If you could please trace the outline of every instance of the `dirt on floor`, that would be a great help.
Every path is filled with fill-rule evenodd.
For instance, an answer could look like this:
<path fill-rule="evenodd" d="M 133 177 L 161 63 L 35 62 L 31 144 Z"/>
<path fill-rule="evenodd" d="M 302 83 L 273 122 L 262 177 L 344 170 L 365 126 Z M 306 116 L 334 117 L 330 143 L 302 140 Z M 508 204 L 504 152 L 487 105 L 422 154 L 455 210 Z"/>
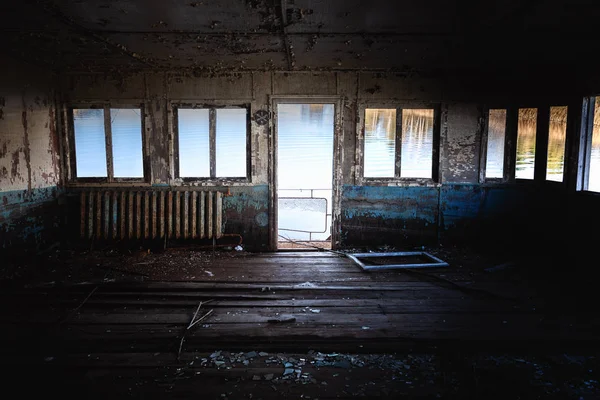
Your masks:
<path fill-rule="evenodd" d="M 173 354 L 77 354 L 78 360 L 62 360 L 53 353 L 27 364 L 24 360 L 3 362 L 17 367 L 6 375 L 4 381 L 18 383 L 24 376 L 31 377 L 31 370 L 37 374 L 36 385 L 20 385 L 21 393 L 39 390 L 41 394 L 76 395 L 87 398 L 135 398 L 268 399 L 387 398 L 452 399 L 600 399 L 599 370 L 597 349 L 587 349 L 579 353 L 516 354 L 478 351 L 469 353 L 423 352 L 409 351 L 391 354 L 345 353 L 322 353 L 317 349 L 304 353 L 275 353 L 252 349 L 245 351 L 217 349 L 211 353 L 183 353 L 180 360 Z M 4 261 L 0 279 L 5 285 L 65 284 L 92 281 L 204 281 L 210 277 L 212 266 L 217 262 L 243 259 L 253 255 L 240 247 L 214 249 L 172 248 L 158 252 L 145 249 L 118 249 L 112 248 L 77 251 L 57 248 L 42 254 Z M 438 278 L 475 286 L 490 281 L 507 281 L 528 289 L 528 293 L 538 289 L 546 294 L 561 294 L 555 302 L 569 312 L 575 306 L 567 302 L 566 285 L 550 284 L 537 269 L 529 270 L 523 261 L 502 253 L 486 254 L 471 248 L 438 246 L 419 248 L 449 263 L 449 267 L 423 272 Z M 412 250 L 384 246 L 375 248 L 351 248 L 338 250 L 342 253 L 385 252 Z M 581 311 L 585 304 L 579 301 L 577 310 Z"/>
<path fill-rule="evenodd" d="M 174 361 L 172 354 L 128 354 L 116 355 L 91 354 L 78 356 L 77 369 L 71 369 L 61 360 L 48 355 L 39 365 L 31 364 L 40 375 L 36 384 L 20 388 L 21 395 L 33 394 L 77 396 L 88 399 L 123 398 L 156 399 L 193 398 L 222 400 L 241 399 L 301 399 L 362 398 L 395 399 L 401 398 L 428 399 L 558 399 L 591 400 L 600 398 L 597 356 L 573 354 L 533 355 L 523 354 L 442 354 L 413 352 L 398 354 L 324 353 L 312 350 L 306 353 L 268 353 L 257 349 L 244 352 L 219 350 L 209 353 L 185 353 L 179 361 Z M 18 371 L 13 371 L 7 384 L 18 381 Z"/>
<path fill-rule="evenodd" d="M 54 282 L 73 283 L 102 279 L 118 280 L 189 281 L 203 281 L 210 276 L 210 267 L 212 263 L 229 259 L 242 259 L 253 254 L 244 250 L 241 246 L 210 249 L 191 247 L 171 247 L 158 252 L 143 248 L 133 249 L 121 249 L 114 247 L 91 250 L 54 249 L 40 255 L 34 254 L 13 259 L 6 260 L 0 271 L 0 281 L 29 284 Z M 467 248 L 455 247 L 421 247 L 412 250 L 425 251 L 449 263 L 450 267 L 428 271 L 443 277 L 445 273 L 460 273 L 462 278 L 479 276 L 483 278 L 492 273 L 494 278 L 517 272 L 511 260 L 485 254 Z M 383 252 L 406 251 L 389 246 L 381 246 L 374 248 L 347 248 L 334 251 L 326 249 L 302 247 L 310 252 L 322 252 L 343 257 L 345 253 Z"/>

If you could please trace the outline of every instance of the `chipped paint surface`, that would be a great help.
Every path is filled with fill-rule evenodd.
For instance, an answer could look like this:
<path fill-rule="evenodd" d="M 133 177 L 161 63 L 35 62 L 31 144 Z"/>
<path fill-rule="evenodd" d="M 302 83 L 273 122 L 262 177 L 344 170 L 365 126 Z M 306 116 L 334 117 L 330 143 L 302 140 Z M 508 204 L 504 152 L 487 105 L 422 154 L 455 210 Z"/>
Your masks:
<path fill-rule="evenodd" d="M 56 132 L 56 126 L 53 91 L 48 85 L 51 80 L 50 76 L 7 58 L 0 77 L 2 118 L 0 118 L 0 230 L 1 234 L 0 247 L 5 248 L 19 246 L 25 242 L 38 244 L 47 228 L 54 229 L 57 225 L 57 197 L 59 181 L 59 144 Z M 50 217 L 52 208 L 55 216 Z"/>
<path fill-rule="evenodd" d="M 343 245 L 377 244 L 392 243 L 396 244 L 406 241 L 426 241 L 430 242 L 437 237 L 437 226 L 439 190 L 435 188 L 411 187 L 381 187 L 344 185 L 342 192 L 341 236 Z"/>
<path fill-rule="evenodd" d="M 246 182 L 211 181 L 183 182 L 174 178 L 174 122 L 171 104 L 179 102 L 212 105 L 249 103 L 251 115 L 257 110 L 270 110 L 270 96 L 295 96 L 299 99 L 306 99 L 317 94 L 339 96 L 342 105 L 340 118 L 343 124 L 336 135 L 339 144 L 336 148 L 337 166 L 334 173 L 342 188 L 341 202 L 334 211 L 334 232 L 340 235 L 339 245 L 367 243 L 375 237 L 379 240 L 428 241 L 462 235 L 474 217 L 480 213 L 484 196 L 477 182 L 479 169 L 479 142 L 481 138 L 481 111 L 476 104 L 443 102 L 445 82 L 394 74 L 311 72 L 247 72 L 234 74 L 154 73 L 104 76 L 75 74 L 68 79 L 64 89 L 68 100 L 74 102 L 112 99 L 116 102 L 139 101 L 146 105 L 145 119 L 148 155 L 150 159 L 151 185 L 155 187 L 203 187 L 228 188 L 233 195 L 224 199 L 224 229 L 230 233 L 244 233 L 244 240 L 252 241 L 254 249 L 268 247 L 273 206 L 269 207 L 269 186 L 271 162 L 271 127 L 250 122 L 250 179 Z M 390 104 L 435 103 L 442 105 L 441 164 L 442 182 L 437 184 L 401 181 L 357 186 L 360 181 L 361 137 L 355 133 L 362 130 L 361 108 L 382 103 Z M 381 89 L 370 92 L 375 85 Z M 387 234 L 377 236 L 378 230 Z"/>
<path fill-rule="evenodd" d="M 479 179 L 479 148 L 483 126 L 482 122 L 484 117 L 483 112 L 476 104 L 468 104 L 461 103 L 457 104 L 448 104 L 444 114 L 446 118 L 443 118 L 442 128 L 445 132 L 442 143 L 442 158 L 441 156 L 443 182 L 477 183 Z"/>
<path fill-rule="evenodd" d="M 269 205 L 269 190 L 268 185 L 257 185 L 252 187 L 234 187 L 230 188 L 230 195 L 223 198 L 223 206 L 224 214 L 223 221 L 225 234 L 240 234 L 247 249 L 256 251 L 267 250 L 269 235 L 268 217 Z"/>

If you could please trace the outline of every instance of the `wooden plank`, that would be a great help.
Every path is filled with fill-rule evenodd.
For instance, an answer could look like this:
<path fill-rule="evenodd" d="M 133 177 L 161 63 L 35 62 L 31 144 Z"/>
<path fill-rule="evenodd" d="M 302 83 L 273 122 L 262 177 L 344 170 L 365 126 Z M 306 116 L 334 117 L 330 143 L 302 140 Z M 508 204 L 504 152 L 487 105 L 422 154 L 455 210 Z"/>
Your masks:
<path fill-rule="evenodd" d="M 229 318 L 230 323 L 215 321 L 220 315 L 214 314 L 206 320 L 207 327 L 189 332 L 188 343 L 193 342 L 192 338 L 221 338 L 226 337 L 233 341 L 244 338 L 274 338 L 292 340 L 304 337 L 311 341 L 316 337 L 333 339 L 343 337 L 361 339 L 397 338 L 402 337 L 433 340 L 448 339 L 467 339 L 491 342 L 498 340 L 542 340 L 546 339 L 565 340 L 598 339 L 594 332 L 583 331 L 577 326 L 560 325 L 554 327 L 540 326 L 538 320 L 528 315 L 517 315 L 485 314 L 477 315 L 477 324 L 470 315 L 452 315 L 451 319 L 445 314 L 409 314 L 389 316 L 373 316 L 368 319 L 360 319 L 364 316 L 350 314 L 346 317 L 342 315 L 317 316 L 315 322 L 293 324 L 258 322 L 232 322 L 246 320 L 242 314 L 234 316 L 220 316 L 220 318 Z M 190 319 L 177 323 L 140 323 L 128 324 L 125 319 L 124 323 L 69 324 L 71 329 L 66 330 L 61 334 L 67 340 L 92 338 L 106 340 L 131 340 L 154 339 L 179 336 L 180 330 L 173 325 L 186 326 Z M 85 329 L 75 329 L 83 325 Z"/>
<path fill-rule="evenodd" d="M 178 293 L 186 291 L 209 291 L 236 290 L 240 292 L 262 290 L 267 285 L 271 290 L 308 293 L 313 292 L 317 293 L 325 291 L 338 292 L 345 297 L 345 291 L 371 291 L 377 293 L 383 291 L 402 291 L 407 289 L 416 290 L 425 288 L 434 289 L 441 289 L 438 285 L 428 282 L 417 281 L 405 282 L 373 282 L 369 281 L 352 285 L 328 285 L 323 282 L 317 282 L 316 286 L 307 287 L 300 284 L 282 284 L 275 282 L 245 283 L 228 282 L 189 282 L 150 281 L 142 283 L 128 282 L 116 282 L 103 285 L 102 292 L 115 293 L 122 291 L 137 291 L 141 293 L 160 291 Z M 79 283 L 68 286 L 63 283 L 59 286 L 43 286 L 22 292 L 25 296 L 30 296 L 35 290 L 43 294 L 55 292 L 64 293 L 79 293 L 89 291 L 97 283 Z M 0 291 L 0 296 L 5 295 L 13 296 L 21 292 L 13 290 L 14 291 Z"/>
<path fill-rule="evenodd" d="M 252 315 L 273 317 L 279 315 L 309 315 L 314 314 L 312 310 L 318 310 L 318 315 L 339 314 L 343 315 L 352 314 L 369 314 L 380 315 L 425 313 L 430 314 L 513 314 L 517 315 L 526 314 L 534 318 L 539 318 L 544 314 L 539 311 L 530 311 L 524 312 L 514 311 L 502 304 L 469 304 L 464 301 L 447 301 L 438 299 L 433 301 L 398 299 L 391 303 L 373 299 L 367 299 L 347 301 L 340 299 L 310 299 L 306 300 L 278 300 L 270 302 L 263 301 L 260 305 L 255 302 L 245 302 L 229 300 L 214 301 L 203 306 L 204 310 L 213 309 L 218 315 L 242 313 L 246 315 Z M 189 318 L 190 311 L 196 308 L 198 303 L 186 302 L 186 307 L 166 302 L 161 306 L 132 307 L 128 302 L 125 312 L 124 305 L 114 305 L 109 306 L 100 304 L 96 307 L 93 303 L 87 304 L 80 314 L 109 315 L 123 314 L 130 315 L 171 315 L 180 314 L 185 315 Z M 47 315 L 48 311 L 40 312 L 36 310 L 35 315 Z M 13 313 L 22 317 L 25 313 Z"/>
<path fill-rule="evenodd" d="M 86 219 L 85 215 L 86 211 L 86 194 L 83 190 L 80 194 L 80 234 L 81 238 L 85 238 L 86 226 Z"/>

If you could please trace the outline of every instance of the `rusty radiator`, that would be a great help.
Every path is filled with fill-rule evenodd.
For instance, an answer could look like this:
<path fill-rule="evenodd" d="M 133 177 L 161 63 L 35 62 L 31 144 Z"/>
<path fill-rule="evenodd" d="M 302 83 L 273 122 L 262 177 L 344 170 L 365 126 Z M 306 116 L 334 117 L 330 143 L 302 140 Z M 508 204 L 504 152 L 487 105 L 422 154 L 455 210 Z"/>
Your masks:
<path fill-rule="evenodd" d="M 112 239 L 118 240 L 133 239 L 154 239 L 165 238 L 173 239 L 220 238 L 222 234 L 222 193 L 215 191 L 170 191 L 160 190 L 150 191 L 128 190 L 94 190 L 80 192 L 81 238 Z"/>

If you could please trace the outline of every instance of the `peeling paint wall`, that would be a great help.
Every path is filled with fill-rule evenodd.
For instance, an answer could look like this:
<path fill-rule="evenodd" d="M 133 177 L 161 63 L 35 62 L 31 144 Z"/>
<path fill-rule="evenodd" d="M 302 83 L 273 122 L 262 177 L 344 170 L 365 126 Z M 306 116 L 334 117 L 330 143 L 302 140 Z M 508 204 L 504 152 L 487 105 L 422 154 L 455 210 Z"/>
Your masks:
<path fill-rule="evenodd" d="M 55 90 L 51 87 L 56 78 L 39 70 L 15 61 L 5 56 L 0 70 L 0 249 L 22 249 L 28 246 L 40 246 L 55 232 L 59 222 L 57 196 L 60 185 L 60 147 L 56 127 Z"/>
<path fill-rule="evenodd" d="M 462 100 L 465 92 L 457 90 L 460 86 L 452 81 L 394 73 L 368 72 L 240 72 L 215 75 L 200 75 L 169 72 L 122 75 L 73 74 L 64 76 L 63 87 L 65 105 L 86 102 L 144 103 L 147 146 L 150 162 L 150 185 L 161 187 L 206 186 L 229 191 L 230 196 L 224 198 L 225 232 L 243 234 L 245 243 L 255 250 L 269 250 L 270 225 L 270 172 L 272 157 L 269 125 L 258 125 L 252 116 L 250 144 L 251 169 L 249 182 L 206 182 L 184 183 L 174 178 L 173 150 L 173 116 L 172 103 L 183 102 L 203 104 L 250 104 L 251 115 L 260 110 L 271 110 L 271 96 L 295 96 L 306 99 L 324 96 L 340 99 L 342 125 L 338 135 L 336 180 L 339 184 L 338 220 L 334 230 L 339 235 L 337 246 L 383 243 L 420 244 L 464 238 L 466 234 L 485 227 L 479 220 L 485 214 L 488 189 L 479 186 L 480 143 L 483 129 L 484 112 L 475 94 L 468 103 Z M 383 102 L 405 104 L 415 103 L 438 104 L 441 111 L 440 182 L 431 184 L 398 182 L 361 185 L 360 166 L 361 151 L 358 132 L 361 128 L 362 120 L 359 109 Z"/>

